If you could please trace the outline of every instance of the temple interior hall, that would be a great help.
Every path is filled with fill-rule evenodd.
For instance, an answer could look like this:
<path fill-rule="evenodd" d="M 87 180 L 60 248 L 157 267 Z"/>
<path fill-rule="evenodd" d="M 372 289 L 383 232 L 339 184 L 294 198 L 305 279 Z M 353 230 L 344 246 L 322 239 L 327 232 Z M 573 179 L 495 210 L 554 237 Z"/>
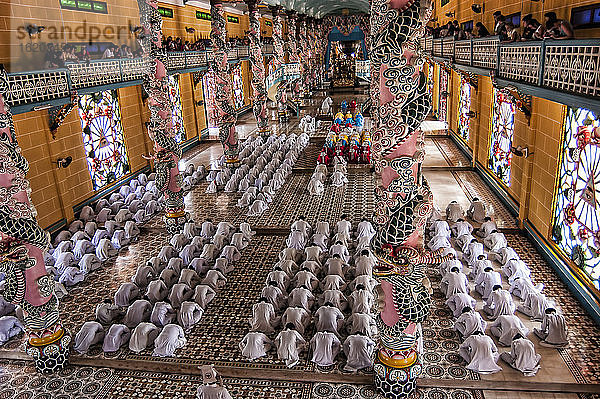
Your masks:
<path fill-rule="evenodd" d="M 3 0 L 0 5 L 0 399 L 110 399 L 114 398 L 249 399 L 600 399 L 600 0 Z"/>

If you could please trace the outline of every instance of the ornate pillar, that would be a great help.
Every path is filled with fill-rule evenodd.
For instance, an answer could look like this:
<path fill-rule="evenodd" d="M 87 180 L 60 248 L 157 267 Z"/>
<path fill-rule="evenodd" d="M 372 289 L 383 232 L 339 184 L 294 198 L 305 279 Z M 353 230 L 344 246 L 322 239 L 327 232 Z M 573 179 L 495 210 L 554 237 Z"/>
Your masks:
<path fill-rule="evenodd" d="M 250 29 L 249 35 L 250 43 L 250 60 L 252 71 L 252 79 L 251 83 L 254 91 L 253 106 L 253 112 L 257 121 L 258 133 L 263 136 L 267 136 L 271 133 L 268 125 L 267 104 L 267 95 L 265 79 L 265 73 L 264 60 L 261 47 L 260 28 L 260 15 L 258 11 L 256 0 L 245 0 L 248 6 Z"/>
<path fill-rule="evenodd" d="M 299 13 L 296 33 L 298 48 L 300 68 L 300 78 L 298 84 L 298 91 L 303 96 L 307 95 L 308 79 L 308 43 L 307 20 L 307 16 Z"/>
<path fill-rule="evenodd" d="M 283 36 L 283 31 L 281 13 L 281 6 L 269 6 L 271 12 L 273 17 L 272 32 L 274 47 L 274 66 L 275 70 L 279 69 L 285 62 L 285 56 Z M 277 87 L 276 100 L 278 107 L 278 112 L 280 121 L 284 121 L 287 120 L 286 103 L 286 81 L 281 81 Z"/>
<path fill-rule="evenodd" d="M 228 61 L 227 52 L 226 21 L 221 0 L 211 0 L 211 31 L 210 36 L 213 48 L 213 57 L 210 62 L 210 66 L 215 73 L 218 88 L 216 92 L 217 124 L 219 128 L 219 138 L 222 143 L 227 165 L 230 167 L 236 167 L 240 164 L 238 157 L 239 153 L 237 133 L 235 127 L 237 116 L 233 103 L 232 88 L 232 80 Z"/>
<path fill-rule="evenodd" d="M 291 10 L 287 10 L 286 13 L 287 18 L 288 36 L 288 49 L 289 63 L 298 63 L 300 62 L 298 54 L 297 37 L 297 15 L 295 11 Z M 298 96 L 299 92 L 299 87 L 298 80 L 295 80 L 288 83 L 290 87 L 292 95 L 292 99 L 295 103 L 299 100 Z"/>
<path fill-rule="evenodd" d="M 148 66 L 144 81 L 144 87 L 149 96 L 148 105 L 150 112 L 150 120 L 148 124 L 148 134 L 154 142 L 154 152 L 152 156 L 156 172 L 156 185 L 164 193 L 166 200 L 166 213 L 164 219 L 166 228 L 169 233 L 174 234 L 180 233 L 190 216 L 184 212 L 183 192 L 181 188 L 182 179 L 179 173 L 178 163 L 182 153 L 181 149 L 175 138 L 175 132 L 172 119 L 172 106 L 169 96 L 169 89 L 165 64 L 167 55 L 166 49 L 162 48 L 162 18 L 157 9 L 157 5 L 151 0 L 138 0 L 141 24 L 144 31 L 138 38 L 140 44 L 144 52 L 144 57 Z"/>
<path fill-rule="evenodd" d="M 41 372 L 51 373 L 61 370 L 68 362 L 71 337 L 61 323 L 58 308 L 58 300 L 54 293 L 55 281 L 46 273 L 43 254 L 49 247 L 51 236 L 36 223 L 37 212 L 30 199 L 31 190 L 26 175 L 29 169 L 29 164 L 22 154 L 17 141 L 10 106 L 4 101 L 9 89 L 7 73 L 0 65 L 0 272 L 6 275 L 3 295 L 5 300 L 21 307 L 28 336 L 25 352 L 34 358 L 36 369 Z"/>
<path fill-rule="evenodd" d="M 422 339 L 421 324 L 429 315 L 431 288 L 426 276 L 426 265 L 445 260 L 437 254 L 423 251 L 423 238 L 425 222 L 431 212 L 433 197 L 420 168 L 424 158 L 424 135 L 419 126 L 429 112 L 431 104 L 424 75 L 421 70 L 423 63 L 418 42 L 419 37 L 424 33 L 424 24 L 431 14 L 429 0 L 400 0 L 393 2 L 386 0 L 371 0 L 371 32 L 372 36 L 371 63 L 373 114 L 372 151 L 377 178 L 375 219 L 378 229 L 372 244 L 379 262 L 372 273 L 381 283 L 378 293 L 379 312 L 376 319 L 380 337 L 374 372 L 375 385 L 380 394 L 389 398 L 408 398 L 416 386 L 416 380 L 422 370 Z"/>

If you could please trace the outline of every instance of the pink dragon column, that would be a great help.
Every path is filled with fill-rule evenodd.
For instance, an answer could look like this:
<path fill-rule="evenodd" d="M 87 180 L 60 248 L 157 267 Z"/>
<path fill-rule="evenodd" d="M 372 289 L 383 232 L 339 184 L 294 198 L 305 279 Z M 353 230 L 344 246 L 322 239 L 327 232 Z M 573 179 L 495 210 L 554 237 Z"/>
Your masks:
<path fill-rule="evenodd" d="M 29 164 L 22 154 L 17 140 L 10 107 L 4 100 L 9 90 L 7 73 L 0 68 L 0 252 L 0 273 L 5 273 L 4 299 L 22 308 L 28 336 L 26 350 L 27 354 L 33 357 L 38 372 L 51 373 L 61 370 L 68 362 L 71 337 L 61 323 L 58 308 L 58 300 L 54 293 L 55 281 L 46 272 L 43 254 L 50 246 L 50 235 L 37 224 L 37 213 L 30 199 L 31 190 L 26 175 L 29 169 Z"/>
<path fill-rule="evenodd" d="M 286 11 L 288 32 L 288 46 L 289 64 L 300 63 L 300 59 L 298 53 L 297 35 L 298 23 L 298 17 L 295 11 L 290 10 Z M 299 101 L 300 83 L 300 79 L 290 81 L 292 82 L 288 83 L 291 87 L 292 99 L 295 103 Z"/>
<path fill-rule="evenodd" d="M 169 89 L 165 64 L 167 55 L 166 49 L 162 48 L 162 18 L 157 9 L 157 2 L 152 0 L 138 0 L 138 4 L 143 32 L 138 38 L 140 44 L 144 52 L 144 57 L 148 66 L 144 81 L 144 88 L 148 95 L 148 105 L 150 112 L 150 120 L 148 124 L 148 134 L 154 142 L 154 153 L 152 157 L 155 166 L 157 187 L 164 193 L 166 200 L 166 210 L 164 220 L 166 228 L 171 234 L 180 233 L 189 216 L 184 210 L 183 192 L 181 188 L 182 179 L 179 173 L 178 163 L 182 153 L 181 149 L 175 138 L 175 131 L 172 118 L 172 106 L 169 96 Z"/>
<path fill-rule="evenodd" d="M 210 63 L 212 69 L 215 73 L 217 87 L 216 94 L 217 124 L 219 128 L 219 137 L 223 147 L 227 165 L 233 168 L 239 166 L 239 150 L 237 133 L 235 129 L 237 118 L 237 114 L 234 108 L 232 92 L 232 81 L 227 54 L 227 38 L 225 14 L 220 0 L 211 0 L 211 31 L 210 36 L 213 47 L 213 58 Z"/>
<path fill-rule="evenodd" d="M 420 168 L 424 158 L 424 135 L 419 127 L 430 111 L 431 99 L 421 68 L 423 64 L 418 39 L 424 32 L 424 25 L 431 15 L 430 0 L 371 0 L 371 94 L 373 106 L 372 154 L 377 177 L 375 221 L 379 229 L 371 244 L 379 261 L 372 274 L 381 283 L 378 293 L 379 312 L 376 318 L 379 334 L 379 345 L 374 370 L 374 379 L 377 390 L 385 397 L 395 399 L 408 398 L 416 388 L 416 380 L 422 370 L 422 339 L 421 324 L 429 315 L 431 287 L 426 276 L 426 265 L 446 260 L 435 253 L 426 253 L 423 248 L 424 227 L 433 205 L 433 197 Z"/>
<path fill-rule="evenodd" d="M 259 14 L 256 0 L 247 0 L 249 15 L 250 31 L 248 35 L 250 42 L 250 60 L 252 71 L 252 79 L 251 83 L 254 91 L 253 108 L 253 112 L 257 121 L 258 133 L 263 136 L 267 136 L 271 133 L 268 125 L 267 102 L 267 93 L 265 79 L 265 73 L 264 60 L 261 47 L 260 26 Z"/>
<path fill-rule="evenodd" d="M 309 69 L 308 58 L 309 50 L 308 39 L 309 39 L 307 27 L 307 16 L 302 14 L 298 15 L 297 34 L 298 49 L 299 57 L 299 61 L 301 66 L 300 79 L 298 83 L 299 93 L 303 96 L 307 95 L 309 86 L 308 77 Z"/>
<path fill-rule="evenodd" d="M 274 70 L 278 70 L 284 63 L 285 54 L 284 50 L 283 31 L 281 12 L 281 6 L 269 6 L 273 19 L 272 27 L 273 29 L 272 33 L 274 46 Z M 281 81 L 277 88 L 277 90 L 275 98 L 277 103 L 279 120 L 282 122 L 287 120 L 286 91 L 286 81 Z"/>

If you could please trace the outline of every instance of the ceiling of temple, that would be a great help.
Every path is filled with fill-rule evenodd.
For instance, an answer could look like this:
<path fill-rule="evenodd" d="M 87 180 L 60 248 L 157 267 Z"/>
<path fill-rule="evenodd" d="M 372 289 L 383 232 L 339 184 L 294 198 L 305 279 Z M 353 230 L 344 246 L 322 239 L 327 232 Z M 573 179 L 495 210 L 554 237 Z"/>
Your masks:
<path fill-rule="evenodd" d="M 265 0 L 262 4 L 275 5 L 280 5 L 285 9 L 297 11 L 299 13 L 319 18 L 332 14 L 342 14 L 343 10 L 347 10 L 351 13 L 362 12 L 369 13 L 369 0 L 283 0 Z"/>

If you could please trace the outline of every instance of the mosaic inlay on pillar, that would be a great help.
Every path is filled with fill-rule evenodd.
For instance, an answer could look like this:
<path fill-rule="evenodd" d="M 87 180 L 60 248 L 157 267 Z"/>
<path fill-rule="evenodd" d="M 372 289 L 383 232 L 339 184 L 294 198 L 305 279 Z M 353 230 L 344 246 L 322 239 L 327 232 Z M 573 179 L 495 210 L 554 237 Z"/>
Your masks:
<path fill-rule="evenodd" d="M 143 50 L 147 68 L 144 79 L 144 88 L 148 95 L 148 105 L 150 112 L 150 120 L 147 125 L 149 135 L 154 143 L 152 156 L 156 174 L 156 185 L 165 196 L 165 213 L 164 220 L 167 231 L 172 234 L 176 234 L 182 231 L 183 226 L 190 216 L 184 210 L 183 190 L 181 188 L 182 180 L 178 165 L 182 152 L 180 145 L 176 140 L 176 130 L 173 123 L 173 107 L 169 94 L 169 86 L 166 65 L 167 50 L 162 47 L 162 18 L 157 9 L 157 3 L 150 0 L 138 0 L 138 5 L 143 33 L 137 38 Z"/>
<path fill-rule="evenodd" d="M 0 249 L 0 272 L 5 274 L 3 296 L 5 300 L 21 307 L 28 336 L 26 347 L 27 354 L 33 357 L 37 370 L 46 373 L 53 373 L 62 369 L 68 362 L 71 337 L 61 323 L 58 307 L 58 300 L 54 292 L 55 284 L 54 279 L 45 271 L 44 254 L 50 246 L 50 235 L 40 227 L 37 221 L 37 212 L 30 199 L 31 188 L 26 176 L 29 170 L 29 164 L 22 154 L 17 139 L 10 107 L 5 101 L 9 90 L 8 76 L 0 65 Z"/>
<path fill-rule="evenodd" d="M 288 32 L 288 49 L 289 63 L 291 64 L 300 62 L 298 52 L 297 37 L 297 28 L 298 18 L 296 12 L 288 10 L 286 11 Z M 295 79 L 289 83 L 290 90 L 289 90 L 292 95 L 292 99 L 295 103 L 299 101 L 299 87 L 300 79 Z"/>
<path fill-rule="evenodd" d="M 373 105 L 372 151 L 377 180 L 375 220 L 378 231 L 372 242 L 378 262 L 372 274 L 382 284 L 378 287 L 379 307 L 376 321 L 379 332 L 379 347 L 374 368 L 374 381 L 378 392 L 388 398 L 408 398 L 416 389 L 416 380 L 422 371 L 422 323 L 429 315 L 431 287 L 426 276 L 427 265 L 445 260 L 436 253 L 426 252 L 423 247 L 424 226 L 433 206 L 433 196 L 422 174 L 422 163 L 424 159 L 424 134 L 419 127 L 431 109 L 431 97 L 428 92 L 425 77 L 421 70 L 423 64 L 418 41 L 431 14 L 430 1 L 400 0 L 392 2 L 385 0 L 371 0 L 371 94 Z"/>
<path fill-rule="evenodd" d="M 273 17 L 272 24 L 272 33 L 274 49 L 274 61 L 273 66 L 275 70 L 279 69 L 285 62 L 285 54 L 283 36 L 283 27 L 281 13 L 281 6 L 269 6 L 271 12 Z M 287 120 L 286 91 L 286 81 L 281 81 L 278 86 L 275 97 L 278 108 L 279 121 L 283 121 Z"/>
<path fill-rule="evenodd" d="M 251 82 L 254 94 L 253 103 L 253 112 L 257 121 L 258 133 L 263 136 L 270 135 L 270 130 L 268 125 L 267 102 L 267 93 L 265 79 L 265 71 L 264 60 L 261 47 L 260 14 L 258 9 L 256 0 L 246 0 L 248 6 L 250 30 L 248 36 L 250 40 L 250 62 L 252 70 L 252 80 Z"/>

